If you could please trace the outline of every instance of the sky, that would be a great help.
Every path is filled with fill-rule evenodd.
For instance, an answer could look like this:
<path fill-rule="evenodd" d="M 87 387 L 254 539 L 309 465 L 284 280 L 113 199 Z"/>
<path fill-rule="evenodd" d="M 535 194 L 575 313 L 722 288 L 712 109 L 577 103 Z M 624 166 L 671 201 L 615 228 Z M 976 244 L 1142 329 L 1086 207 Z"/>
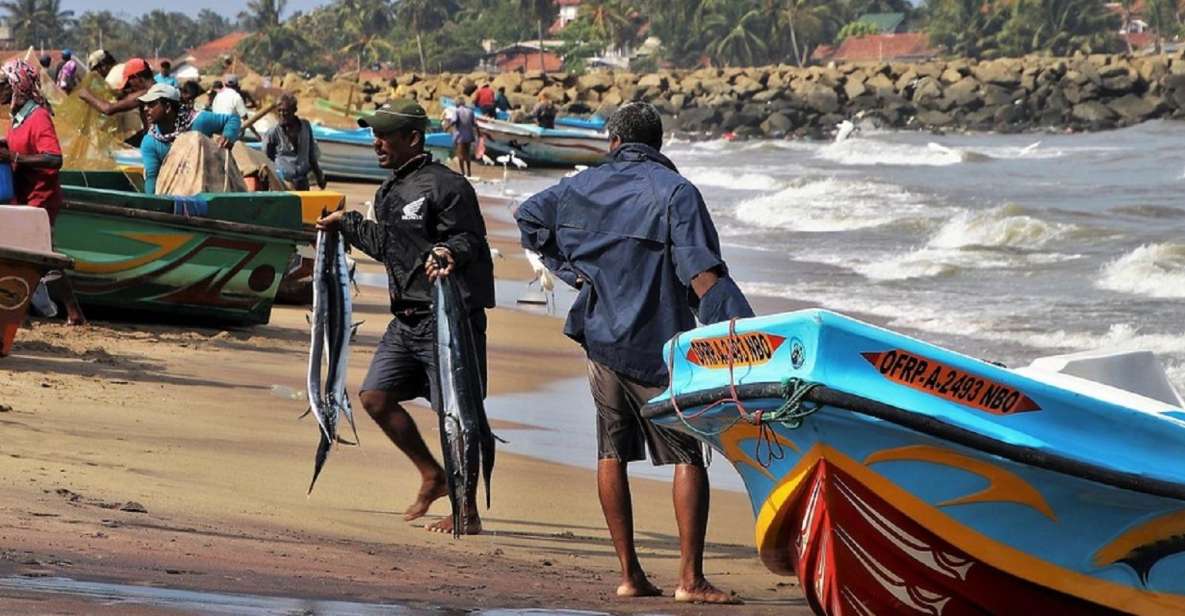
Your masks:
<path fill-rule="evenodd" d="M 108 10 L 118 14 L 122 13 L 133 18 L 155 9 L 184 12 L 193 15 L 203 9 L 209 8 L 232 18 L 245 8 L 246 1 L 204 0 L 187 0 L 183 2 L 159 0 L 138 0 L 134 4 L 134 8 L 130 8 L 128 0 L 63 0 L 62 4 L 63 10 L 72 10 L 77 14 L 87 11 L 97 11 Z M 329 3 L 329 0 L 289 0 L 287 9 L 288 13 L 300 10 L 305 10 Z"/>

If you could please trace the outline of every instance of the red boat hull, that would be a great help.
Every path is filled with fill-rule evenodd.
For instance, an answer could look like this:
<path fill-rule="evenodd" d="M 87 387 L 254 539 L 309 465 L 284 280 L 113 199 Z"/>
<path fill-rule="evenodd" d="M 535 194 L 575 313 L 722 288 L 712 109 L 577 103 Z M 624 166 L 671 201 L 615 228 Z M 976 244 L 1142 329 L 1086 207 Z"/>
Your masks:
<path fill-rule="evenodd" d="M 777 517 L 781 522 L 769 530 L 774 535 L 765 537 L 763 559 L 775 570 L 793 567 L 815 612 L 832 616 L 902 614 L 926 614 L 950 616 L 969 614 L 1114 614 L 1119 612 L 1026 581 L 979 561 L 928 531 L 843 470 L 821 457 L 807 473 Z"/>
<path fill-rule="evenodd" d="M 31 294 L 36 288 L 42 274 L 42 268 L 36 265 L 9 258 L 0 258 L 0 357 L 7 356 L 11 352 L 16 333 L 27 317 Z"/>

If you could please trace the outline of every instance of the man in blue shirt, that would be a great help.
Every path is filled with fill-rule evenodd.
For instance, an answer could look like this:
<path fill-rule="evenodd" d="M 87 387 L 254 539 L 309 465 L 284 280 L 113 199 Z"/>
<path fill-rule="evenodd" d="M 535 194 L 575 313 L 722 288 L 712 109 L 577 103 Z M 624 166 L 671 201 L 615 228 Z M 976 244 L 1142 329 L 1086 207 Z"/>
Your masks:
<path fill-rule="evenodd" d="M 630 103 L 616 112 L 607 124 L 612 152 L 606 164 L 583 172 L 526 200 L 515 214 L 525 247 L 539 253 L 550 270 L 580 291 L 566 323 L 565 333 L 583 346 L 589 359 L 590 383 L 597 412 L 598 442 L 598 492 L 622 571 L 619 596 L 655 596 L 663 592 L 648 580 L 635 551 L 627 463 L 644 459 L 647 448 L 655 465 L 675 464 L 674 497 L 681 549 L 681 571 L 675 601 L 735 604 L 735 598 L 717 589 L 703 577 L 702 561 L 708 514 L 709 486 L 701 450 L 694 438 L 654 425 L 640 415 L 641 406 L 664 390 L 669 378 L 661 347 L 669 338 L 696 325 L 696 316 L 705 323 L 752 316 L 753 312 L 721 260 L 718 236 L 699 191 L 660 152 L 663 135 L 660 114 L 648 103 Z"/>

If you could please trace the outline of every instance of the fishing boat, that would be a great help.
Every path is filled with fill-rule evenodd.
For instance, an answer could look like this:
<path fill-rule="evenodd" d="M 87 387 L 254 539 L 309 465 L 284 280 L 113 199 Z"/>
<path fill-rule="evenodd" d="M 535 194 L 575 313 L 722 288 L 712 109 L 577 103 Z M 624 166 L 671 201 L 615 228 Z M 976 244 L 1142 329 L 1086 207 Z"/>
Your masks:
<path fill-rule="evenodd" d="M 478 117 L 477 121 L 486 141 L 486 149 L 492 157 L 513 153 L 531 166 L 572 167 L 578 165 L 596 165 L 601 163 L 609 153 L 609 141 L 607 133 L 572 129 L 546 129 L 532 125 L 511 123 L 486 117 Z"/>
<path fill-rule="evenodd" d="M 317 142 L 321 154 L 320 163 L 326 175 L 334 178 L 351 180 L 382 181 L 390 177 L 390 170 L 379 167 L 374 148 L 374 137 L 370 128 L 336 129 L 314 124 L 313 135 Z M 451 156 L 452 138 L 448 133 L 433 132 L 425 135 L 425 147 L 438 160 L 446 161 Z"/>
<path fill-rule="evenodd" d="M 810 606 L 819 614 L 1185 614 L 1185 410 L 1151 354 L 1098 354 L 1045 359 L 1011 370 L 827 311 L 811 310 L 707 326 L 684 334 L 667 344 L 672 386 L 643 410 L 651 420 L 693 435 L 727 457 L 744 480 L 756 518 L 756 547 L 766 566 L 778 574 L 797 575 Z"/>
<path fill-rule="evenodd" d="M 248 324 L 267 323 L 282 277 L 294 261 L 298 245 L 310 242 L 313 235 L 302 228 L 302 198 L 300 193 L 210 193 L 189 197 L 155 196 L 138 192 L 124 172 L 62 172 L 65 202 L 55 226 L 55 249 L 75 260 L 75 268 L 68 273 L 81 304 L 138 312 L 197 317 L 204 320 Z"/>
<path fill-rule="evenodd" d="M 605 130 L 606 120 L 601 116 L 593 114 L 588 116 L 572 115 L 561 115 L 556 117 L 555 124 L 559 128 L 584 130 L 598 132 Z M 505 121 L 511 121 L 511 114 L 506 111 L 500 110 L 495 113 L 494 119 Z M 455 106 L 455 100 L 450 97 L 445 97 L 440 100 L 443 107 L 447 108 Z M 484 115 L 480 109 L 474 108 L 475 115 L 479 117 Z"/>
<path fill-rule="evenodd" d="M 0 206 L 0 228 L 5 231 L 0 236 L 0 358 L 9 355 L 14 343 L 15 335 L 27 316 L 32 296 L 44 274 L 52 269 L 69 269 L 73 264 L 68 257 L 53 251 L 51 240 L 51 227 L 47 212 L 39 208 L 23 206 Z"/>

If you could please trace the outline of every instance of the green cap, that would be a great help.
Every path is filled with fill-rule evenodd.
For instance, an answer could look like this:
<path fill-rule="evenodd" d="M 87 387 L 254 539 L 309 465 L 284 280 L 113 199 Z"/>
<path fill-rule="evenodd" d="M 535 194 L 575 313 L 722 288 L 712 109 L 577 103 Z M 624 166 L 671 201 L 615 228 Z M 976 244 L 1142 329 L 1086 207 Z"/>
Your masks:
<path fill-rule="evenodd" d="M 358 121 L 358 125 L 365 128 L 371 128 L 377 133 L 389 133 L 405 129 L 425 130 L 428 124 L 428 116 L 422 106 L 413 100 L 394 100 L 377 109 L 375 113 L 361 117 Z"/>

